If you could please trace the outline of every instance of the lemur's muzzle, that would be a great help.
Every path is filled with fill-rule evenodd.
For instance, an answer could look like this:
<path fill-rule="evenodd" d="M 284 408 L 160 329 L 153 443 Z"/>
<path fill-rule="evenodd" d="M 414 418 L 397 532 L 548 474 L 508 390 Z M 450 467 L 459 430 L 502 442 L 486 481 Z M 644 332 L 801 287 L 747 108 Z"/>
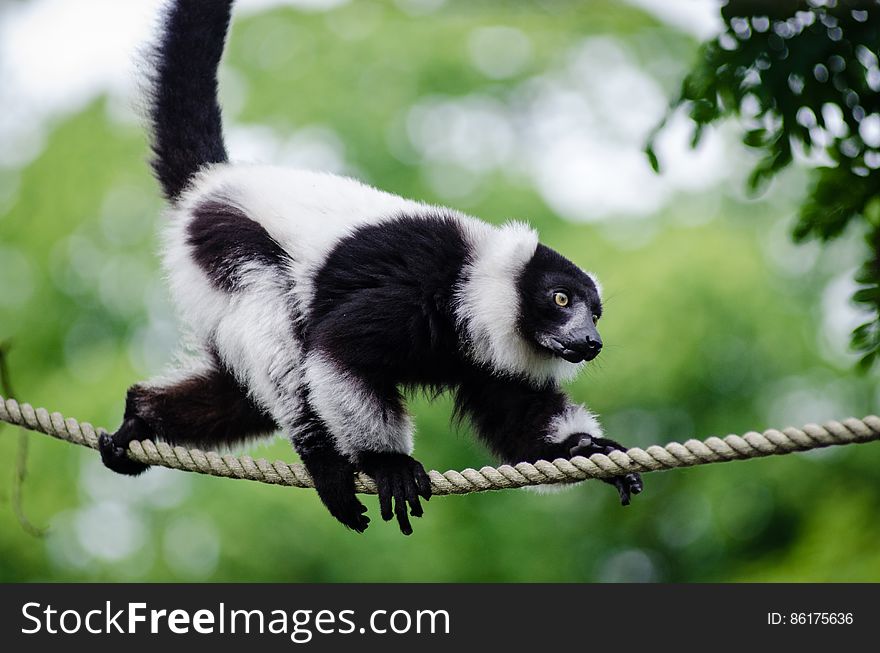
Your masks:
<path fill-rule="evenodd" d="M 564 337 L 554 337 L 549 339 L 549 345 L 555 354 L 570 362 L 575 363 L 596 359 L 602 348 L 602 339 L 593 325 L 570 332 Z"/>

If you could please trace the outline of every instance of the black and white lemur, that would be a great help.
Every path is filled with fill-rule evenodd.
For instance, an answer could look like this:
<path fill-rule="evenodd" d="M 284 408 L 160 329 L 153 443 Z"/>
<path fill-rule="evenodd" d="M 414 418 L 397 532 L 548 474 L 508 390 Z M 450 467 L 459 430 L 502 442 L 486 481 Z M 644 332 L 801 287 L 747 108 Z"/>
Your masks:
<path fill-rule="evenodd" d="M 234 445 L 284 429 L 314 479 L 317 492 L 330 513 L 350 529 L 362 532 L 370 522 L 354 490 L 354 472 L 361 470 L 376 480 L 382 519 L 397 518 L 402 533 L 412 533 L 408 514 L 422 516 L 419 498 L 430 499 L 430 483 L 422 465 L 411 457 L 414 429 L 401 393 L 416 388 L 454 391 L 457 415 L 468 418 L 481 438 L 507 463 L 609 452 L 623 447 L 605 438 L 593 413 L 569 400 L 559 386 L 598 354 L 603 344 L 595 326 L 603 311 L 596 279 L 538 241 L 534 230 L 519 222 L 497 227 L 453 210 L 404 199 L 345 177 L 319 172 L 229 163 L 224 144 L 217 95 L 217 72 L 231 15 L 232 0 L 171 0 L 153 56 L 149 101 L 154 171 L 170 204 L 164 231 L 164 262 L 176 306 L 201 347 L 200 362 L 165 378 L 135 385 L 128 391 L 123 423 L 116 433 L 99 441 L 103 463 L 119 473 L 136 475 L 148 467 L 126 457 L 129 441 L 148 438 L 209 448 Z M 631 474 L 612 479 L 624 504 L 643 488 L 639 475 Z"/>

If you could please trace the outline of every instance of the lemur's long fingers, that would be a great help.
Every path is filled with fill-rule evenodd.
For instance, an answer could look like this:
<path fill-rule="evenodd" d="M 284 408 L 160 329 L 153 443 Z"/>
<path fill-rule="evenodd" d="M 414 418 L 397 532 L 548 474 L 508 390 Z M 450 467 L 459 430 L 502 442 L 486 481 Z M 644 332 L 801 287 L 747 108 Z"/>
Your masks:
<path fill-rule="evenodd" d="M 432 492 L 430 479 L 423 466 L 418 462 L 414 474 L 415 482 L 421 497 L 428 501 L 432 497 Z"/>
<path fill-rule="evenodd" d="M 409 477 L 405 479 L 405 488 L 407 499 L 410 509 L 410 514 L 415 517 L 422 517 L 424 513 L 418 497 L 418 491 L 414 477 Z"/>
<path fill-rule="evenodd" d="M 411 535 L 413 531 L 408 517 L 404 482 L 400 476 L 395 475 L 392 482 L 392 486 L 394 497 L 394 511 L 402 533 L 405 535 Z"/>
<path fill-rule="evenodd" d="M 630 498 L 629 493 L 629 486 L 623 476 L 613 476 L 610 478 L 603 478 L 602 481 L 614 486 L 617 490 L 617 492 L 620 496 L 620 505 L 628 507 Z"/>
<path fill-rule="evenodd" d="M 624 477 L 614 477 L 607 480 L 617 488 L 620 498 L 621 505 L 626 506 L 630 504 L 630 489 L 628 484 Z"/>
<path fill-rule="evenodd" d="M 385 474 L 381 474 L 375 479 L 379 498 L 381 518 L 385 521 L 389 521 L 393 518 L 392 501 L 392 493 L 391 478 Z"/>
<path fill-rule="evenodd" d="M 640 475 L 636 473 L 631 473 L 603 480 L 615 486 L 619 492 L 621 504 L 625 506 L 630 504 L 631 496 L 638 494 L 644 489 Z"/>
<path fill-rule="evenodd" d="M 638 473 L 631 473 L 624 476 L 624 478 L 627 482 L 629 486 L 630 492 L 635 495 L 641 493 L 644 488 L 643 483 L 641 477 Z"/>

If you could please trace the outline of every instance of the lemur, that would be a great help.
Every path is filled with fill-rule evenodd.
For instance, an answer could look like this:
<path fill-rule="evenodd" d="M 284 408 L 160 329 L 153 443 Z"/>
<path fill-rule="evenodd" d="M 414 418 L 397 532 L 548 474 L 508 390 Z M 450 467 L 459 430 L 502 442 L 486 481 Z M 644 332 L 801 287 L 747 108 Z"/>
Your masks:
<path fill-rule="evenodd" d="M 346 177 L 321 172 L 230 163 L 225 149 L 217 91 L 217 72 L 231 18 L 233 0 L 171 0 L 149 61 L 153 67 L 148 96 L 153 171 L 169 204 L 164 230 L 163 260 L 174 302 L 199 347 L 199 362 L 162 379 L 136 384 L 128 390 L 123 421 L 116 433 L 99 438 L 103 464 L 119 473 L 137 475 L 149 467 L 126 457 L 130 441 L 150 438 L 207 448 L 224 448 L 284 430 L 314 480 L 319 498 L 333 516 L 350 529 L 362 533 L 370 522 L 355 492 L 355 471 L 364 472 L 376 481 L 382 519 L 396 519 L 404 535 L 412 532 L 409 516 L 421 517 L 432 488 L 423 466 L 413 458 L 413 425 L 404 403 L 404 392 L 423 388 L 454 393 L 456 417 L 468 419 L 484 442 L 508 463 L 610 452 L 624 447 L 606 438 L 594 414 L 569 400 L 559 386 L 599 354 L 602 344 L 596 325 L 603 311 L 597 279 L 539 241 L 534 230 L 516 221 L 497 227 L 454 210 L 401 198 Z M 638 473 L 611 478 L 624 505 L 643 488 Z"/>

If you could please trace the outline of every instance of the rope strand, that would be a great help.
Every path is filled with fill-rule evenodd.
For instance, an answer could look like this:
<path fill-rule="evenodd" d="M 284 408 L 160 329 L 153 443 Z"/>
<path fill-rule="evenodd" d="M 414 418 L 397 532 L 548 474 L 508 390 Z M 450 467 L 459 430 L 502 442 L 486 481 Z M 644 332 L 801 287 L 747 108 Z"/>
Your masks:
<path fill-rule="evenodd" d="M 437 495 L 462 494 L 548 484 L 574 482 L 594 478 L 605 478 L 631 472 L 648 472 L 789 453 L 831 446 L 867 442 L 880 439 L 880 417 L 872 415 L 861 419 L 850 418 L 821 425 L 809 424 L 800 429 L 791 427 L 785 429 L 709 438 L 703 441 L 691 439 L 683 443 L 672 442 L 664 446 L 653 446 L 584 457 L 489 467 L 443 472 L 429 471 L 433 493 Z M 225 455 L 145 440 L 130 442 L 129 456 L 139 462 L 215 476 L 253 480 L 265 483 L 304 488 L 314 488 L 311 477 L 303 465 L 242 456 Z M 96 450 L 99 435 L 107 431 L 48 410 L 0 397 L 0 421 L 5 422 Z M 359 493 L 376 494 L 376 488 L 371 478 L 358 473 L 355 486 Z"/>

